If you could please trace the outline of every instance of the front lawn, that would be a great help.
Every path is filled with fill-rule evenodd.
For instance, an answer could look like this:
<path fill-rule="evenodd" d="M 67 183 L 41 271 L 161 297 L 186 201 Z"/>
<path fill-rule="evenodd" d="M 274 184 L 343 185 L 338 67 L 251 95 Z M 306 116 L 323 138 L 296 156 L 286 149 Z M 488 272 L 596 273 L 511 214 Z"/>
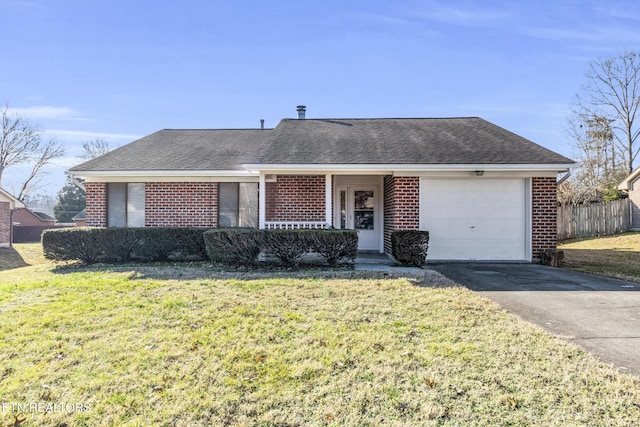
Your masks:
<path fill-rule="evenodd" d="M 629 280 L 640 281 L 640 232 L 629 232 L 617 235 L 593 238 L 570 240 L 565 241 L 558 245 L 558 249 L 563 249 L 565 256 L 564 263 L 566 267 L 588 272 Z"/>
<path fill-rule="evenodd" d="M 433 272 L 411 278 L 359 277 L 360 272 L 333 272 L 331 277 L 288 278 L 281 274 L 268 278 L 229 278 L 200 266 L 183 269 L 171 266 L 55 269 L 44 264 L 0 271 L 0 426 L 25 418 L 24 426 L 337 426 L 471 425 L 630 426 L 640 423 L 640 379 L 613 370 L 576 347 L 504 312 L 495 304 L 461 287 L 431 287 L 449 283 Z M 37 405 L 23 415 L 10 413 L 19 405 Z"/>

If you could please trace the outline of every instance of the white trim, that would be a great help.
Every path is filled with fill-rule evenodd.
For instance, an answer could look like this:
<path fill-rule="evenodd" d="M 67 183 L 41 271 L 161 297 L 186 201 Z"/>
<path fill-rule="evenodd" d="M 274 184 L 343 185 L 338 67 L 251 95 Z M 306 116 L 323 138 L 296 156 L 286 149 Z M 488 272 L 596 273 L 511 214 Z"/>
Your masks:
<path fill-rule="evenodd" d="M 332 188 L 332 174 L 326 174 L 325 177 L 325 221 L 328 226 L 333 224 L 332 219 L 332 199 L 333 195 Z"/>
<path fill-rule="evenodd" d="M 273 171 L 289 172 L 294 171 L 316 172 L 323 171 L 335 171 L 346 172 L 350 171 L 369 172 L 374 172 L 380 174 L 390 174 L 391 171 L 410 171 L 415 173 L 429 171 L 471 171 L 480 170 L 503 171 L 566 171 L 570 168 L 574 167 L 575 163 L 569 163 L 565 164 L 272 164 L 266 165 L 262 164 L 246 164 L 241 165 L 248 170 Z"/>
<path fill-rule="evenodd" d="M 261 173 L 259 177 L 259 204 L 258 208 L 259 214 L 259 229 L 264 229 L 266 222 L 266 183 L 265 174 Z"/>
<path fill-rule="evenodd" d="M 120 176 L 138 176 L 161 177 L 215 177 L 222 176 L 245 177 L 257 177 L 259 173 L 257 170 L 124 170 L 118 171 L 114 170 L 90 171 L 77 171 L 69 170 L 65 172 L 74 176 L 80 177 L 101 176 L 99 177 Z"/>
<path fill-rule="evenodd" d="M 525 212 L 526 218 L 525 229 L 526 233 L 525 240 L 525 256 L 526 260 L 533 261 L 533 250 L 532 246 L 533 240 L 533 193 L 532 178 L 525 179 Z"/>
<path fill-rule="evenodd" d="M 90 176 L 85 178 L 85 182 L 93 183 L 126 182 L 204 182 L 208 183 L 213 182 L 259 182 L 259 176 L 251 177 L 216 176 L 201 177 L 195 176 L 190 177 L 178 176 L 140 176 L 124 175 L 122 176 Z"/>
<path fill-rule="evenodd" d="M 26 205 L 21 201 L 9 193 L 5 190 L 1 188 L 0 189 L 0 201 L 5 202 L 9 202 L 9 205 L 11 210 L 19 208 L 26 208 Z"/>

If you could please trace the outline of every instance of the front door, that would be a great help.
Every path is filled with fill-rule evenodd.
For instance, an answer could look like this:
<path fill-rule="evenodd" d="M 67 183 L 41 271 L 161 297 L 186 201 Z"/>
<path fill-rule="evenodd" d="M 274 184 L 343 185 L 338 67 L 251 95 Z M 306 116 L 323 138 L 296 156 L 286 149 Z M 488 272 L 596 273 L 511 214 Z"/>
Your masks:
<path fill-rule="evenodd" d="M 338 186 L 336 194 L 336 216 L 334 223 L 336 228 L 357 230 L 359 239 L 358 249 L 368 251 L 380 251 L 381 222 L 379 216 L 378 186 Z"/>

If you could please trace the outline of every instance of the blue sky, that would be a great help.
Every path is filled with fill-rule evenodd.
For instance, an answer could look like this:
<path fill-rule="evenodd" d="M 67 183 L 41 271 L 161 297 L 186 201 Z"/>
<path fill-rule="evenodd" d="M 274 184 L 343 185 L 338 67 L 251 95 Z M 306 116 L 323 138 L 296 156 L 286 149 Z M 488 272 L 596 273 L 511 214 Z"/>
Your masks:
<path fill-rule="evenodd" d="M 3 35 L 3 64 L 0 68 L 0 103 L 26 116 L 67 148 L 66 158 L 57 161 L 41 191 L 55 194 L 64 182 L 64 170 L 78 163 L 81 142 L 101 137 L 116 147 L 163 128 L 258 128 L 262 117 L 273 128 L 282 117 L 296 117 L 295 105 L 306 104 L 308 118 L 407 117 L 479 116 L 556 151 L 571 157 L 573 144 L 564 132 L 575 94 L 580 91 L 589 62 L 640 47 L 640 4 L 634 1 L 384 1 L 234 1 L 0 0 Z M 20 177 L 20 168 L 7 169 L 2 185 L 9 190 Z"/>

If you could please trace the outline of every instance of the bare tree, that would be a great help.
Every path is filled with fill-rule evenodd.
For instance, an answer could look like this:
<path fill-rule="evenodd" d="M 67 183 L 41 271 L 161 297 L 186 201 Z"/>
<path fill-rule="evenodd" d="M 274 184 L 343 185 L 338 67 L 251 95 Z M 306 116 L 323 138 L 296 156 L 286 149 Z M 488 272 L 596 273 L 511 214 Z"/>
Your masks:
<path fill-rule="evenodd" d="M 583 113 L 575 112 L 574 117 L 569 120 L 568 136 L 573 139 L 577 151 L 575 155 L 580 165 L 570 178 L 564 182 L 558 188 L 558 197 L 561 204 L 576 204 L 588 202 L 613 199 L 618 197 L 617 184 L 628 174 L 624 164 L 624 156 L 617 150 L 611 125 L 613 120 L 606 117 L 588 116 Z"/>
<path fill-rule="evenodd" d="M 640 128 L 637 123 L 640 105 L 640 54 L 635 52 L 627 52 L 618 56 L 606 59 L 601 59 L 591 62 L 589 70 L 586 75 L 587 83 L 583 88 L 583 93 L 578 96 L 578 104 L 581 114 L 586 117 L 608 118 L 613 139 L 615 151 L 622 157 L 624 169 L 629 173 L 633 170 L 634 162 L 640 150 L 636 143 L 640 134 Z"/>
<path fill-rule="evenodd" d="M 109 152 L 111 149 L 108 142 L 100 138 L 96 138 L 96 139 L 82 143 L 82 147 L 84 151 L 79 157 L 84 160 L 90 160 L 101 156 Z"/>
<path fill-rule="evenodd" d="M 52 139 L 46 142 L 42 141 L 42 132 L 35 126 L 29 123 L 27 119 L 18 114 L 10 114 L 7 105 L 0 110 L 1 119 L 0 138 L 0 183 L 1 185 L 4 171 L 11 166 L 29 163 L 33 165 L 27 178 L 21 187 L 17 197 L 21 200 L 25 198 L 28 193 L 36 187 L 42 176 L 44 167 L 54 159 L 60 157 L 64 154 L 64 149 Z"/>

